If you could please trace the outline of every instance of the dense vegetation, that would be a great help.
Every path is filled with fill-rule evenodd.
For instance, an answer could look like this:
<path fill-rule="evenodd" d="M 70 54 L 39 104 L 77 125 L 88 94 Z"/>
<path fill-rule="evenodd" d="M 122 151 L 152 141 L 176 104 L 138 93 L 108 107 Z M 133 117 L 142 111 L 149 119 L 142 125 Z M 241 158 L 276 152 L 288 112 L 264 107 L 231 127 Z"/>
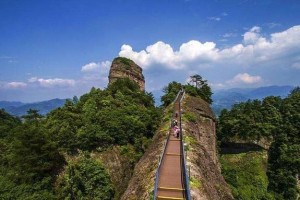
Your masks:
<path fill-rule="evenodd" d="M 231 111 L 223 110 L 220 115 L 218 127 L 218 138 L 221 142 L 236 141 L 244 141 L 256 143 L 259 143 L 264 140 L 268 140 L 272 142 L 268 152 L 268 157 L 267 174 L 269 183 L 268 186 L 268 191 L 275 194 L 275 199 L 296 199 L 299 194 L 299 190 L 297 187 L 297 177 L 300 171 L 300 88 L 296 87 L 287 98 L 283 99 L 276 97 L 268 97 L 261 101 L 257 100 L 250 101 L 234 105 Z"/>
<path fill-rule="evenodd" d="M 90 152 L 101 152 L 114 145 L 122 146 L 123 152 L 129 152 L 132 165 L 140 158 L 149 143 L 160 120 L 160 110 L 155 107 L 152 94 L 140 91 L 138 85 L 128 79 L 120 79 L 104 90 L 93 88 L 79 99 L 68 100 L 63 107 L 54 110 L 45 117 L 41 116 L 36 110 L 29 110 L 27 115 L 23 116 L 23 121 L 9 115 L 4 110 L 0 110 L 0 199 L 112 199 L 115 192 L 108 173 L 101 162 L 90 157 Z"/>
<path fill-rule="evenodd" d="M 170 83 L 165 87 L 164 87 L 163 91 L 165 94 L 161 97 L 161 101 L 162 101 L 164 107 L 168 106 L 171 102 L 173 102 L 179 90 L 183 88 L 185 92 L 192 96 L 199 97 L 200 97 L 204 100 L 210 104 L 212 103 L 212 99 L 211 98 L 212 94 L 210 86 L 207 84 L 207 80 L 203 80 L 203 78 L 199 75 L 197 74 L 190 77 L 190 83 L 185 84 L 187 85 L 181 85 L 183 84 L 174 81 Z"/>
<path fill-rule="evenodd" d="M 266 174 L 267 164 L 267 158 L 266 160 L 267 152 L 265 151 L 252 151 L 248 152 L 231 154 L 221 154 L 220 158 L 220 162 L 222 167 L 222 173 L 226 181 L 231 187 L 233 196 L 237 199 L 245 200 L 256 199 L 273 199 L 273 194 L 267 191 L 268 183 L 268 178 Z"/>

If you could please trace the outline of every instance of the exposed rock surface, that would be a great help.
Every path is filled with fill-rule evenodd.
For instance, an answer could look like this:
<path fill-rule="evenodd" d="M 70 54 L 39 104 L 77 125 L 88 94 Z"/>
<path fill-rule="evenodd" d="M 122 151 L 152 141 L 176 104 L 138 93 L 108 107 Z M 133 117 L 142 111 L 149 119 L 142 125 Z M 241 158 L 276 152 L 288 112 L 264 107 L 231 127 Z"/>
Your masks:
<path fill-rule="evenodd" d="M 108 171 L 111 180 L 114 186 L 115 192 L 116 192 L 115 197 L 114 199 L 118 200 L 125 190 L 131 177 L 133 172 L 131 163 L 130 163 L 126 157 L 121 154 L 120 147 L 116 146 L 112 147 L 112 148 L 100 153 L 94 153 L 91 155 L 97 159 L 100 159 L 102 164 L 103 164 Z"/>
<path fill-rule="evenodd" d="M 145 82 L 144 77 L 142 73 L 142 68 L 135 63 L 131 60 L 123 57 L 118 57 L 114 59 L 111 66 L 109 74 L 109 84 L 113 83 L 115 81 L 120 78 L 128 78 L 134 81 L 139 85 L 141 90 L 144 91 L 145 89 Z"/>
<path fill-rule="evenodd" d="M 188 96 L 187 95 L 183 102 L 183 132 L 185 136 L 187 163 L 189 169 L 191 193 L 192 199 L 203 200 L 229 199 L 233 199 L 230 189 L 223 177 L 220 170 L 220 166 L 218 158 L 216 142 L 215 119 L 214 115 L 208 103 L 199 98 Z M 190 120 L 186 115 L 193 116 L 193 120 Z"/>

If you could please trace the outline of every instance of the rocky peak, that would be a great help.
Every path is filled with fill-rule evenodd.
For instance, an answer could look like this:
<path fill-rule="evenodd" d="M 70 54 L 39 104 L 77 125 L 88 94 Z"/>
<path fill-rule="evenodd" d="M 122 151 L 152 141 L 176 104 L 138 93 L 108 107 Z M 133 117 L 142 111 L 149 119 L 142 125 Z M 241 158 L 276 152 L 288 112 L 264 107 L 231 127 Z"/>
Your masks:
<path fill-rule="evenodd" d="M 123 78 L 128 78 L 133 81 L 134 81 L 139 85 L 141 90 L 144 91 L 145 89 L 145 82 L 144 77 L 142 73 L 142 68 L 135 63 L 131 60 L 127 58 L 122 57 L 118 57 L 114 59 L 111 66 L 109 74 L 109 85 L 118 79 Z"/>

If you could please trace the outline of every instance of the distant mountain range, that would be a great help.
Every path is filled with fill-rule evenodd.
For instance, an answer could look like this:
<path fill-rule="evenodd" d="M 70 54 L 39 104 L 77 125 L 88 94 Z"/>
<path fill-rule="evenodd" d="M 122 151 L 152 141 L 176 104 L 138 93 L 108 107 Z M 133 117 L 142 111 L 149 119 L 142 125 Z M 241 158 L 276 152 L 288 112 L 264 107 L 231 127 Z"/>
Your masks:
<path fill-rule="evenodd" d="M 212 97 L 213 101 L 212 107 L 216 115 L 219 115 L 222 109 L 227 108 L 225 109 L 230 109 L 232 105 L 252 99 L 262 99 L 268 96 L 275 96 L 286 97 L 294 87 L 292 86 L 267 86 L 269 87 L 249 88 L 234 88 L 225 90 L 221 90 L 213 91 L 214 93 Z M 44 115 L 52 110 L 57 108 L 63 106 L 66 100 L 67 99 L 60 99 L 56 98 L 51 100 L 38 102 L 34 103 L 10 102 L 6 101 L 0 101 L 0 108 L 3 108 L 9 113 L 16 116 L 20 116 L 25 115 L 30 108 L 38 110 L 40 114 Z M 161 104 L 160 100 L 160 96 L 164 95 L 162 91 L 154 91 L 153 94 L 157 106 Z"/>
<path fill-rule="evenodd" d="M 34 109 L 39 110 L 39 113 L 43 115 L 45 115 L 52 110 L 57 108 L 63 106 L 66 100 L 67 99 L 60 99 L 56 98 L 56 99 L 32 103 L 13 102 L 5 101 L 0 101 L 0 108 L 3 108 L 9 113 L 16 116 L 21 116 L 26 114 L 29 109 Z"/>
<path fill-rule="evenodd" d="M 236 104 L 237 103 L 244 102 L 250 99 L 252 100 L 255 99 L 260 99 L 260 100 L 268 96 L 275 96 L 286 97 L 294 87 L 292 86 L 267 86 L 269 87 L 249 88 L 235 88 L 231 89 L 214 91 L 214 93 L 212 97 L 213 101 L 212 107 L 216 115 L 219 115 L 222 109 L 227 108 L 225 109 L 230 109 L 232 105 Z"/>

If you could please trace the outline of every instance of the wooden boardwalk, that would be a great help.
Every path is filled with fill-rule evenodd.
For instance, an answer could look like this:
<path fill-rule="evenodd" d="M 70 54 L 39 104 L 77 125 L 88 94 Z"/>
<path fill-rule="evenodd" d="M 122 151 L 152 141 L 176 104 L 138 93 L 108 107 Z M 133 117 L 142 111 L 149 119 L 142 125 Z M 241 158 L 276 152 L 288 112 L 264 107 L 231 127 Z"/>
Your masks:
<path fill-rule="evenodd" d="M 156 199 L 161 200 L 177 200 L 184 199 L 184 192 L 182 176 L 183 171 L 181 161 L 182 163 L 181 154 L 181 143 L 180 138 L 173 137 L 173 131 L 170 127 L 168 140 L 163 158 L 162 157 L 161 166 L 159 172 L 158 186 L 157 195 Z M 180 120 L 180 109 L 179 102 L 182 95 L 179 96 L 174 104 L 174 114 L 173 118 L 177 119 L 179 128 L 181 127 Z M 175 113 L 179 113 L 178 114 L 177 118 Z"/>

